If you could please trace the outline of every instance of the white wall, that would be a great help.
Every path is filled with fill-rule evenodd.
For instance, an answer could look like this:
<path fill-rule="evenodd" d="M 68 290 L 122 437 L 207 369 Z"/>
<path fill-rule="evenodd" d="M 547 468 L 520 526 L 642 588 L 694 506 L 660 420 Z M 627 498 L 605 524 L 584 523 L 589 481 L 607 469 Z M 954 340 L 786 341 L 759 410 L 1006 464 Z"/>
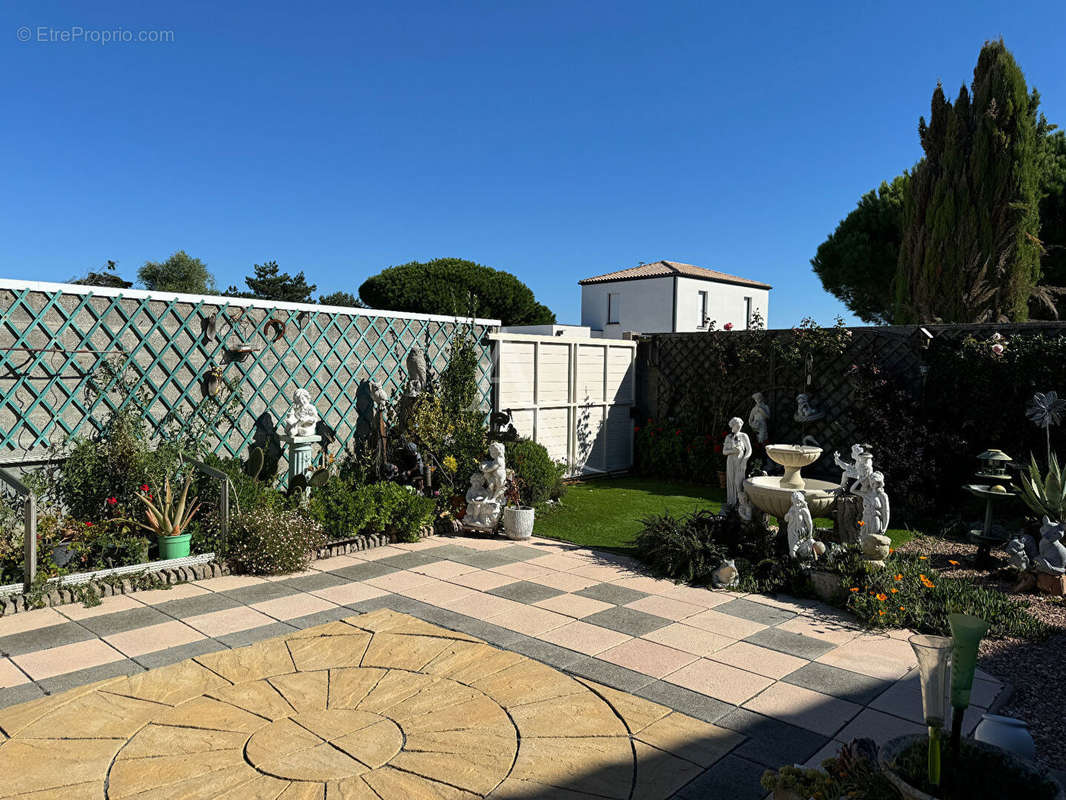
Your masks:
<path fill-rule="evenodd" d="M 746 325 L 746 297 L 752 297 L 752 310 L 762 316 L 764 323 L 768 320 L 769 290 L 684 277 L 666 277 L 582 285 L 582 325 L 603 333 L 604 338 L 620 338 L 625 330 L 644 333 L 703 331 L 700 291 L 708 292 L 708 317 L 716 322 L 718 329 L 731 322 L 736 330 L 744 330 Z M 619 324 L 607 324 L 608 293 L 620 294 Z M 676 329 L 674 323 L 675 284 L 677 307 Z"/>
<path fill-rule="evenodd" d="M 769 291 L 765 289 L 681 277 L 677 278 L 677 332 L 705 330 L 701 326 L 701 300 L 699 292 L 708 291 L 708 318 L 716 322 L 716 328 L 720 330 L 726 323 L 732 323 L 735 330 L 744 330 L 746 326 L 746 297 L 752 298 L 752 310 L 759 313 L 765 323 L 768 318 Z"/>
<path fill-rule="evenodd" d="M 519 433 L 544 445 L 552 459 L 567 462 L 572 475 L 629 469 L 632 464 L 632 424 L 630 409 L 635 401 L 635 342 L 585 338 L 541 336 L 500 332 L 490 336 L 497 344 L 497 409 L 511 411 L 514 424 Z"/>
<path fill-rule="evenodd" d="M 673 310 L 673 278 L 667 278 L 622 281 L 611 283 L 591 284 L 582 286 L 582 325 L 604 332 L 605 338 L 621 338 L 623 331 L 652 332 L 670 332 Z M 607 324 L 608 291 L 621 294 L 620 324 Z"/>

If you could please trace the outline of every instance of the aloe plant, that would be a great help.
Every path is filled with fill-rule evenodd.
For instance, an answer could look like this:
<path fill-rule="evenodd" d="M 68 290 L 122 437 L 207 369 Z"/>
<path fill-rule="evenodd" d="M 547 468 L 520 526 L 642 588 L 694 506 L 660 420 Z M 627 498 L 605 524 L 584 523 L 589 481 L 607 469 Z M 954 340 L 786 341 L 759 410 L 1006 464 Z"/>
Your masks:
<path fill-rule="evenodd" d="M 137 494 L 136 497 L 146 506 L 145 513 L 147 523 L 137 522 L 140 527 L 152 531 L 161 537 L 177 536 L 182 534 L 201 505 L 195 497 L 190 503 L 187 499 L 192 480 L 191 475 L 186 481 L 178 498 L 173 495 L 169 478 L 165 478 L 164 491 L 162 497 L 158 492 Z"/>
<path fill-rule="evenodd" d="M 1038 464 L 1032 455 L 1028 473 L 1022 473 L 1019 480 L 1020 497 L 1036 515 L 1048 517 L 1056 521 L 1063 521 L 1066 508 L 1066 484 L 1056 455 L 1051 452 L 1046 474 L 1042 474 Z"/>

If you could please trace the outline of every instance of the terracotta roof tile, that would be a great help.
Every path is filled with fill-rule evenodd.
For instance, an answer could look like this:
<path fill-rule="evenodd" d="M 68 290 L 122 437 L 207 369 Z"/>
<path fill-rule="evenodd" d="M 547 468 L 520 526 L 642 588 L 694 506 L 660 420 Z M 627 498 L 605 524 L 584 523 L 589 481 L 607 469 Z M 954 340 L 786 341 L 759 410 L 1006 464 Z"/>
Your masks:
<path fill-rule="evenodd" d="M 663 260 L 580 280 L 579 285 L 668 276 L 681 276 L 766 289 L 773 288 L 768 284 L 685 263 Z"/>

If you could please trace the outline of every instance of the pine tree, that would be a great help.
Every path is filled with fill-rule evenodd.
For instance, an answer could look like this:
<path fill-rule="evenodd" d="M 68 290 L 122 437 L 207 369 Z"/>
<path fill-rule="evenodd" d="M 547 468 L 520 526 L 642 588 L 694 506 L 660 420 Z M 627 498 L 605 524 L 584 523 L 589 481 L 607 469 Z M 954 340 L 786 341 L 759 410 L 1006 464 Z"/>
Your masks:
<path fill-rule="evenodd" d="M 241 291 L 237 286 L 230 286 L 225 294 L 229 296 L 278 301 L 310 303 L 316 285 L 307 283 L 303 271 L 293 275 L 280 272 L 280 268 L 276 261 L 270 261 L 260 265 L 253 265 L 254 276 L 249 276 L 244 279 L 249 291 Z"/>
<path fill-rule="evenodd" d="M 919 132 L 925 158 L 914 169 L 904 208 L 904 226 L 895 286 L 897 322 L 1027 320 L 1029 299 L 1040 276 L 1037 121 L 1038 93 L 1028 92 L 1022 72 L 1001 40 L 983 45 L 970 90 L 963 86 L 954 104 L 948 102 L 940 85 L 933 93 L 929 123 L 920 119 Z"/>

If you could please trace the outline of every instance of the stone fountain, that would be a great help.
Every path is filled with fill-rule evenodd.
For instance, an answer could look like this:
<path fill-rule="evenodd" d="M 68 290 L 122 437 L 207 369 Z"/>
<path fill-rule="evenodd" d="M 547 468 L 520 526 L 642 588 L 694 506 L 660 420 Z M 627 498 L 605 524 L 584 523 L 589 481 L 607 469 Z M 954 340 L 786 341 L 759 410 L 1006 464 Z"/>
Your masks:
<path fill-rule="evenodd" d="M 793 492 L 802 492 L 812 515 L 816 517 L 827 517 L 835 499 L 834 491 L 839 483 L 802 478 L 801 469 L 814 463 L 822 454 L 822 448 L 805 445 L 772 444 L 766 446 L 766 451 L 771 460 L 783 467 L 786 473 L 782 476 L 758 476 L 746 479 L 744 483 L 744 490 L 750 503 L 763 512 L 777 518 L 780 529 L 785 530 L 784 518 L 791 505 Z"/>

